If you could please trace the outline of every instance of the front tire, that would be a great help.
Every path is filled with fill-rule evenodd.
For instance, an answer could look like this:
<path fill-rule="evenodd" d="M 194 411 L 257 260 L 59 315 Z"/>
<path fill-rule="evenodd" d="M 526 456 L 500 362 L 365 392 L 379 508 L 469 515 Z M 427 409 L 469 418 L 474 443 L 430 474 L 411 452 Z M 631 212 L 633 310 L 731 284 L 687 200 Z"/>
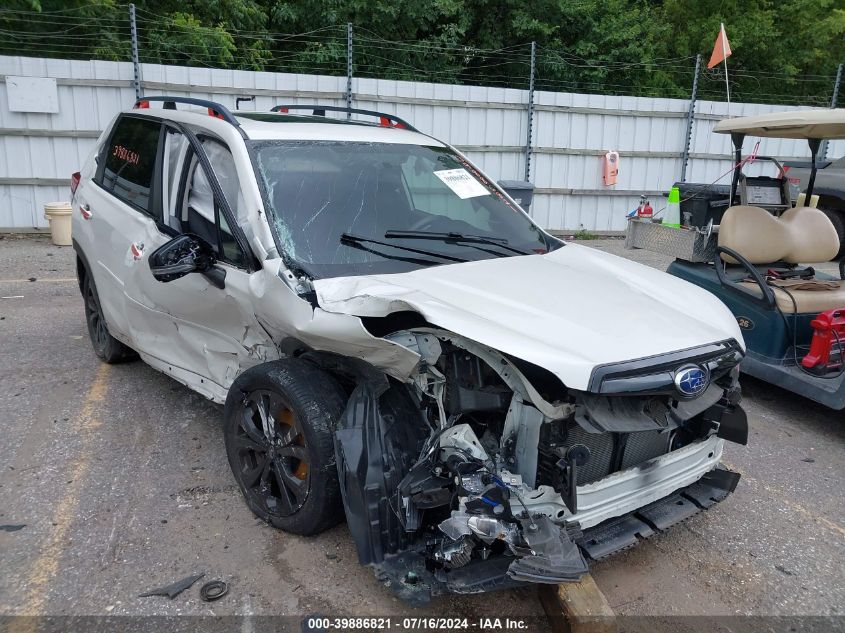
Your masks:
<path fill-rule="evenodd" d="M 230 467 L 249 507 L 256 516 L 282 530 L 303 535 L 317 534 L 342 520 L 343 514 L 333 443 L 334 426 L 344 410 L 346 397 L 342 389 L 328 373 L 300 359 L 286 358 L 250 368 L 236 379 L 228 394 L 224 411 L 224 438 Z"/>

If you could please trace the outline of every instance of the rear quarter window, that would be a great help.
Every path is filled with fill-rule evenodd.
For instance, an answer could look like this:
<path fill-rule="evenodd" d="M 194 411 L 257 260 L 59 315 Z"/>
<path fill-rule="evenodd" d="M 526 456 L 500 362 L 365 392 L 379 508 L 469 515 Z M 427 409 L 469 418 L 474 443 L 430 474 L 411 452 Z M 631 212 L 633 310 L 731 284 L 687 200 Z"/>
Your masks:
<path fill-rule="evenodd" d="M 102 187 L 120 199 L 141 211 L 154 217 L 152 189 L 161 127 L 159 122 L 135 117 L 122 117 L 117 123 L 105 153 L 105 162 L 100 183 Z"/>

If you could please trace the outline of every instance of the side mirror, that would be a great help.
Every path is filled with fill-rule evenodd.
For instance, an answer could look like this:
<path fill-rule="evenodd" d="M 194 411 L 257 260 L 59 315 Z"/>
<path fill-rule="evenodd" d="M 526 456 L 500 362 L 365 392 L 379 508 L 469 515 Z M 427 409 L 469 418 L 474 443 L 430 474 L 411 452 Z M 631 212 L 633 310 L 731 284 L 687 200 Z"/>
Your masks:
<path fill-rule="evenodd" d="M 183 234 L 172 239 L 154 251 L 149 257 L 148 261 L 153 277 L 160 282 L 169 282 L 183 277 L 192 272 L 206 273 L 211 270 L 216 261 L 216 256 L 212 246 L 200 237 L 192 234 Z"/>

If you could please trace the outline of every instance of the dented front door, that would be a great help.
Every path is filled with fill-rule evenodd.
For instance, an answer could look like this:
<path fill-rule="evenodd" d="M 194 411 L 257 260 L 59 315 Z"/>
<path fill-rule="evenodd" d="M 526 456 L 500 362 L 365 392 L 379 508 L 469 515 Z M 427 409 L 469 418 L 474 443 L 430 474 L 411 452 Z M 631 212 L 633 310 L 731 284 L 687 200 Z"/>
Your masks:
<path fill-rule="evenodd" d="M 142 248 L 139 256 L 129 259 L 126 277 L 126 310 L 137 349 L 159 361 L 160 368 L 187 382 L 199 391 L 212 395 L 225 391 L 242 368 L 263 361 L 274 348 L 256 319 L 251 307 L 249 257 L 237 243 L 221 211 L 220 195 L 212 193 L 209 183 L 216 167 L 209 163 L 212 173 L 207 173 L 192 146 L 180 132 L 169 129 L 162 154 L 161 187 L 165 212 L 162 225 L 150 220 L 133 238 Z M 217 266 L 225 272 L 224 288 L 219 288 L 199 272 L 165 283 L 153 278 L 149 265 L 149 254 L 183 231 L 193 233 L 212 243 L 220 259 Z M 232 158 L 217 143 L 211 152 L 221 164 Z M 236 181 L 225 188 L 231 197 L 238 198 Z M 202 387 L 206 380 L 214 384 Z"/>
<path fill-rule="evenodd" d="M 146 256 L 134 264 L 126 283 L 127 309 L 134 336 L 142 351 L 179 370 L 191 372 L 223 389 L 227 388 L 242 367 L 258 363 L 265 359 L 269 348 L 267 339 L 250 308 L 249 273 L 225 264 L 219 265 L 226 270 L 225 289 L 217 288 L 198 272 L 164 284 L 152 278 Z M 162 243 L 149 233 L 145 240 L 156 247 Z"/>

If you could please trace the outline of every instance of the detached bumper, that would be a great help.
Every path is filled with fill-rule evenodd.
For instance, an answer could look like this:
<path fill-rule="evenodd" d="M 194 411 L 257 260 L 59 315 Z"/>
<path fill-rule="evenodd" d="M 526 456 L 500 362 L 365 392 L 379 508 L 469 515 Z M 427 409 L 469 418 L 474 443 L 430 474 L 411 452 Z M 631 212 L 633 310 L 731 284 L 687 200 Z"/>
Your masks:
<path fill-rule="evenodd" d="M 699 481 L 675 492 L 666 497 L 626 515 L 608 520 L 592 528 L 584 530 L 583 539 L 579 539 L 578 543 L 582 550 L 593 560 L 598 560 L 634 546 L 640 541 L 645 539 L 691 517 L 723 500 L 736 488 L 741 475 L 719 467 L 704 475 Z"/>

